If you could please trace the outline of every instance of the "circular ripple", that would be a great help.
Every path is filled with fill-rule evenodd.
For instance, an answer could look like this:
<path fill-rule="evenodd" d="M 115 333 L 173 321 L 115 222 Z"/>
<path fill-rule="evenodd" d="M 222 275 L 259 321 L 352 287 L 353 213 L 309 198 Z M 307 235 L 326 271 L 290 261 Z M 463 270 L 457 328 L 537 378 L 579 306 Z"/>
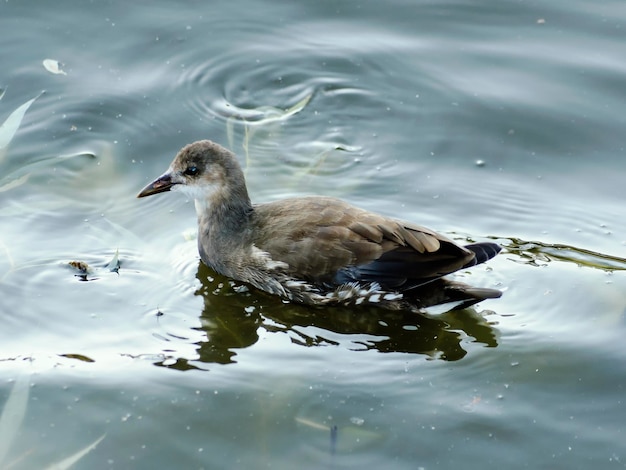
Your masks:
<path fill-rule="evenodd" d="M 277 52 L 271 41 L 262 46 L 244 45 L 234 53 L 208 57 L 196 52 L 183 59 L 185 63 L 175 85 L 183 103 L 198 120 L 212 121 L 211 127 L 221 127 L 227 138 L 221 142 L 238 153 L 249 171 L 246 176 L 251 190 L 257 197 L 277 197 L 276 188 L 285 188 L 281 196 L 304 192 L 314 193 L 322 191 L 315 184 L 328 188 L 321 177 L 341 174 L 346 184 L 353 186 L 361 183 L 349 176 L 353 167 L 374 154 L 376 150 L 365 143 L 372 140 L 371 129 L 356 123 L 366 115 L 383 112 L 387 108 L 385 91 L 389 86 L 383 73 L 385 58 L 371 54 L 355 58 L 354 51 L 338 49 L 316 48 L 299 43 L 294 36 L 292 48 Z M 365 71 L 370 75 L 367 80 L 355 78 Z M 270 189 L 264 185 L 268 180 L 275 181 Z M 338 187 L 338 195 L 346 190 Z"/>

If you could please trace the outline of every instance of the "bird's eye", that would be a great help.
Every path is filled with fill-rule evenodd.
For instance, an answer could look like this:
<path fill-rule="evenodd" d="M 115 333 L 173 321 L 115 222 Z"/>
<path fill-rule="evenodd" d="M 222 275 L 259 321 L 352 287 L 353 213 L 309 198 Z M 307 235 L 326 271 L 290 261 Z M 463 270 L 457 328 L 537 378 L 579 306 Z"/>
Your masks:
<path fill-rule="evenodd" d="M 189 176 L 193 176 L 197 175 L 199 171 L 197 167 L 195 166 L 189 166 L 184 172 L 184 174 Z"/>

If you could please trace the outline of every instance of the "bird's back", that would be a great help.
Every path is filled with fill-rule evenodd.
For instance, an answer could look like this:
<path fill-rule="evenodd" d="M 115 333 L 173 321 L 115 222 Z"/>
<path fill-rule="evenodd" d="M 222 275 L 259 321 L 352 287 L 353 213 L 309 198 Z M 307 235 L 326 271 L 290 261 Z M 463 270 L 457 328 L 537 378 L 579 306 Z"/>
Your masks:
<path fill-rule="evenodd" d="M 383 286 L 405 289 L 424 283 L 467 266 L 475 257 L 474 252 L 458 245 L 442 235 L 421 226 L 388 218 L 356 207 L 338 199 L 326 197 L 306 197 L 289 199 L 255 206 L 253 222 L 254 244 L 260 249 L 269 253 L 273 260 L 286 263 L 291 276 L 313 282 L 329 284 L 339 284 L 356 281 L 377 282 Z"/>

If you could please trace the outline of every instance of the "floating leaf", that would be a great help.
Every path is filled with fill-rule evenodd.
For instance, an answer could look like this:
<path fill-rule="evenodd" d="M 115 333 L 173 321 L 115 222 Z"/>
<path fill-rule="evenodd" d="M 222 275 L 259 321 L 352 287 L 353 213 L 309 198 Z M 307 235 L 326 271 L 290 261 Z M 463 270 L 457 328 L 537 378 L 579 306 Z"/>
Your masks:
<path fill-rule="evenodd" d="M 51 59 L 46 59 L 43 61 L 43 65 L 46 70 L 54 74 L 58 74 L 67 75 L 66 72 L 61 69 L 62 65 L 64 65 L 55 60 Z"/>
<path fill-rule="evenodd" d="M 70 468 L 77 462 L 90 452 L 105 438 L 106 434 L 103 435 L 87 446 L 69 457 L 46 468 L 46 470 L 66 470 Z"/>
<path fill-rule="evenodd" d="M 13 111 L 0 127 L 0 149 L 5 148 L 10 143 L 18 129 L 27 110 L 32 104 L 41 94 L 36 97 L 28 101 Z"/>
<path fill-rule="evenodd" d="M 29 394 L 29 387 L 28 380 L 23 377 L 17 379 L 0 415 L 0 465 L 2 464 L 22 424 L 26 412 Z"/>

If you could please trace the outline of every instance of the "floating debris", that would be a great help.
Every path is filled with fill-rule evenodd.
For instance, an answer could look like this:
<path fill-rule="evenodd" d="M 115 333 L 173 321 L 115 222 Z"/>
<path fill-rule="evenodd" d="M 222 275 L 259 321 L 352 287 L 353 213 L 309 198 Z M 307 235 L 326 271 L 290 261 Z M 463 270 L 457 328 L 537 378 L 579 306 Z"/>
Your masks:
<path fill-rule="evenodd" d="M 86 263 L 82 261 L 69 261 L 68 265 L 73 268 L 80 272 L 80 274 L 87 274 L 90 270 L 89 265 Z"/>
<path fill-rule="evenodd" d="M 554 260 L 576 263 L 577 265 L 609 271 L 622 271 L 626 270 L 626 259 L 585 249 L 563 244 L 553 244 L 536 241 L 528 241 L 517 238 L 508 238 L 511 243 L 506 247 L 509 252 L 519 255 L 522 259 L 531 264 L 537 264 L 537 261 L 548 262 Z"/>
<path fill-rule="evenodd" d="M 73 260 L 68 262 L 67 265 L 75 270 L 75 276 L 79 278 L 82 281 L 89 281 L 98 280 L 102 276 L 110 272 L 113 272 L 119 274 L 119 270 L 121 266 L 121 263 L 119 255 L 119 249 L 116 250 L 112 258 L 105 264 L 93 262 L 93 266 L 91 266 L 86 262 L 79 260 Z"/>
<path fill-rule="evenodd" d="M 51 73 L 56 74 L 68 75 L 67 74 L 62 68 L 63 64 L 58 61 L 51 59 L 44 59 L 43 64 L 44 68 Z"/>
<path fill-rule="evenodd" d="M 89 281 L 88 277 L 87 277 L 91 270 L 88 264 L 82 261 L 71 261 L 67 264 L 78 272 L 74 275 L 81 281 Z"/>

